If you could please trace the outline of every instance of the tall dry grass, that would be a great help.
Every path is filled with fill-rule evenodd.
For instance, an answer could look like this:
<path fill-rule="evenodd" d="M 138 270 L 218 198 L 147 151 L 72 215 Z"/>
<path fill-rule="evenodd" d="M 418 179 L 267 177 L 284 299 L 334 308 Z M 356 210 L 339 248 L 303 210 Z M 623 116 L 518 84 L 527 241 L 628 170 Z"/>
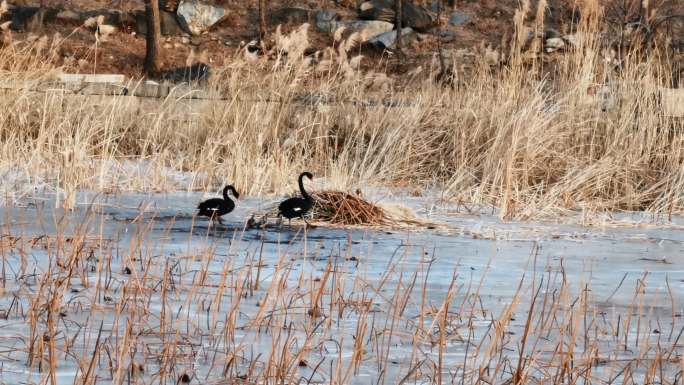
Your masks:
<path fill-rule="evenodd" d="M 579 45 L 552 61 L 530 58 L 522 51 L 523 21 L 531 8 L 524 4 L 516 17 L 517 31 L 507 64 L 494 68 L 481 59 L 467 74 L 455 63 L 457 86 L 452 90 L 435 80 L 436 67 L 392 81 L 380 72 L 357 69 L 362 58 L 354 54 L 353 35 L 312 59 L 282 54 L 274 61 L 249 60 L 240 55 L 223 68 L 216 68 L 208 86 L 212 95 L 224 98 L 221 102 L 187 101 L 180 94 L 158 102 L 127 97 L 72 96 L 60 91 L 34 92 L 28 90 L 48 79 L 59 69 L 51 65 L 61 37 L 30 44 L 13 42 L 0 50 L 1 82 L 28 85 L 22 89 L 6 89 L 0 101 L 0 171 L 12 182 L 3 194 L 21 192 L 20 186 L 43 186 L 61 191 L 69 203 L 77 189 L 120 190 L 215 189 L 228 180 L 248 194 L 271 194 L 292 188 L 293 176 L 306 168 L 325 178 L 330 188 L 349 188 L 374 184 L 438 188 L 446 198 L 501 207 L 502 217 L 552 216 L 568 210 L 649 210 L 664 213 L 682 212 L 684 184 L 682 120 L 664 116 L 659 106 L 658 89 L 670 83 L 670 57 L 656 48 L 650 56 L 627 55 L 617 64 L 599 33 L 602 13 L 590 0 L 582 11 L 584 19 L 574 30 Z M 282 47 L 299 54 L 307 43 L 305 30 L 278 39 Z M 534 28 L 543 28 L 543 19 Z"/>

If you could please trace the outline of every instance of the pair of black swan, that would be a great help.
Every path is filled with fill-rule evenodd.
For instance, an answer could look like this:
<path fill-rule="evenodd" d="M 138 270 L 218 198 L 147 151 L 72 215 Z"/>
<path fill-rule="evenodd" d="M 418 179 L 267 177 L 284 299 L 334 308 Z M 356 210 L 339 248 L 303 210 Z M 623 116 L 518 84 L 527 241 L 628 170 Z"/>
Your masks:
<path fill-rule="evenodd" d="M 293 197 L 285 200 L 278 205 L 279 216 L 287 218 L 289 224 L 293 218 L 300 218 L 308 224 L 304 216 L 310 210 L 313 205 L 313 198 L 306 192 L 303 182 L 303 178 L 306 177 L 312 181 L 313 175 L 309 172 L 304 172 L 299 175 L 298 181 L 301 197 Z M 221 217 L 233 211 L 235 207 L 235 203 L 228 195 L 229 189 L 235 198 L 239 199 L 239 194 L 232 185 L 227 185 L 223 190 L 223 198 L 214 198 L 201 202 L 198 206 L 199 211 L 198 215 L 207 217 L 213 220 L 217 219 L 220 224 L 223 224 Z"/>

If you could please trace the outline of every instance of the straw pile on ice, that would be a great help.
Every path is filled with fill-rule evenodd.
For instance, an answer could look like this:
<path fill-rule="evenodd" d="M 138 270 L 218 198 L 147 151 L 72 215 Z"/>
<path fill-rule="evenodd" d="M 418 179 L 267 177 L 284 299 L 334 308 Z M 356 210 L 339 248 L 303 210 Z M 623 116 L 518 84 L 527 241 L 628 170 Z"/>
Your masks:
<path fill-rule="evenodd" d="M 430 228 L 442 227 L 442 225 L 419 218 L 408 208 L 396 205 L 380 205 L 369 202 L 359 195 L 340 191 L 320 191 L 312 194 L 315 200 L 312 216 L 312 220 L 347 226 L 376 226 Z"/>

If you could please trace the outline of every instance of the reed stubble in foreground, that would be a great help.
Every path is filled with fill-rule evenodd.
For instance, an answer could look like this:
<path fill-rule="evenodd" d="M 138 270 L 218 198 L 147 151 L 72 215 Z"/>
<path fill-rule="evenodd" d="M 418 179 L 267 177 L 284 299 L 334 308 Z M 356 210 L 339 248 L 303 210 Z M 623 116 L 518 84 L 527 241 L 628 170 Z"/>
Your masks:
<path fill-rule="evenodd" d="M 9 383 L 139 384 L 172 383 L 190 377 L 191 383 L 230 384 L 333 383 L 337 384 L 394 383 L 477 384 L 657 383 L 675 385 L 682 380 L 682 341 L 684 328 L 678 295 L 682 290 L 666 278 L 664 284 L 647 272 L 633 274 L 611 282 L 605 281 L 606 261 L 594 281 L 577 270 L 579 260 L 563 263 L 544 259 L 535 245 L 529 258 L 529 275 L 512 278 L 509 269 L 502 279 L 494 254 L 474 270 L 459 262 L 460 252 L 441 247 L 445 254 L 429 252 L 414 240 L 385 255 L 382 246 L 370 242 L 355 254 L 353 244 L 361 240 L 352 234 L 327 248 L 299 233 L 285 245 L 257 241 L 260 231 L 231 230 L 226 233 L 210 230 L 189 218 L 159 218 L 152 211 L 114 221 L 111 216 L 97 213 L 106 206 L 56 212 L 39 203 L 34 207 L 6 210 L 0 235 L 2 263 L 0 310 L 2 361 L 0 379 Z"/>

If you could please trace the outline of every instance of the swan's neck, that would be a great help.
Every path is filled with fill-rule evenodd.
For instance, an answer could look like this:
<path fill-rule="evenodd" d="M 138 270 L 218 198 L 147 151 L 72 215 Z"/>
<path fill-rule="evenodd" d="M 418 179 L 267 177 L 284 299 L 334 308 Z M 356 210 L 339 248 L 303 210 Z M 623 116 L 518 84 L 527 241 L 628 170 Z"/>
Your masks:
<path fill-rule="evenodd" d="M 299 183 L 299 187 L 301 194 L 305 199 L 309 201 L 311 200 L 311 196 L 307 193 L 304 187 L 303 181 L 304 175 L 300 175 L 298 183 Z"/>

